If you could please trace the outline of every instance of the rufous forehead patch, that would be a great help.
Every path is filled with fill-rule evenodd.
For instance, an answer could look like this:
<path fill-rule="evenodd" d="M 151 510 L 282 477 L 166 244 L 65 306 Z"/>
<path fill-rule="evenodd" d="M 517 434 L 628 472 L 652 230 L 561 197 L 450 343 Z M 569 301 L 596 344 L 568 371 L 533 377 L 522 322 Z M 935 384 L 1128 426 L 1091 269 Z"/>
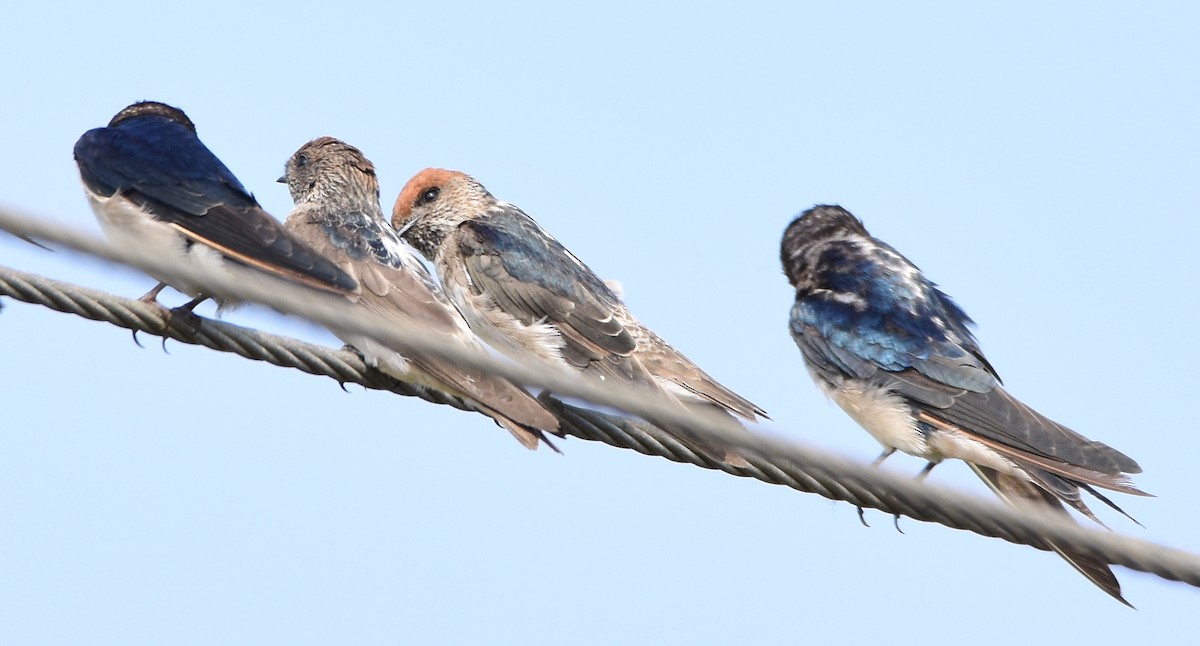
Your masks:
<path fill-rule="evenodd" d="M 455 180 L 464 176 L 462 172 L 436 168 L 428 168 L 421 171 L 411 178 L 402 190 L 397 198 L 393 208 L 393 224 L 402 223 L 411 218 L 412 209 L 418 197 L 429 188 L 438 187 L 444 187 Z"/>

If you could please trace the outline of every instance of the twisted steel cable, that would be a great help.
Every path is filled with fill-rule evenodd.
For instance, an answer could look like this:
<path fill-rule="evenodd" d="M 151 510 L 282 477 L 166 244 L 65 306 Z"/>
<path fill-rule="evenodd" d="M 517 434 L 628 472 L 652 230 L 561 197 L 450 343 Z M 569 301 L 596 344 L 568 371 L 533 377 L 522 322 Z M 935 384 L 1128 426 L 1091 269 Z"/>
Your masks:
<path fill-rule="evenodd" d="M 740 450 L 749 465 L 739 466 L 713 462 L 688 450 L 652 425 L 643 421 L 566 404 L 545 392 L 540 397 L 560 418 L 562 431 L 571 436 L 780 485 L 832 499 L 1043 549 L 1048 549 L 1046 537 L 1118 564 L 1200 587 L 1200 557 L 1140 541 L 1016 513 L 1012 510 L 910 481 L 833 456 L 793 447 L 748 447 Z M 190 314 L 169 311 L 156 304 L 124 298 L 0 266 L 0 295 L 137 331 L 327 377 L 337 381 L 419 398 L 465 410 L 475 410 L 470 403 L 442 392 L 394 379 L 365 365 L 355 352 L 333 349 Z M 1037 521 L 1056 528 L 1047 532 Z"/>
<path fill-rule="evenodd" d="M 557 414 L 567 435 L 762 481 L 829 498 L 1046 550 L 1049 541 L 1133 569 L 1200 587 L 1200 556 L 1131 538 L 1090 529 L 1027 510 L 1017 511 L 943 488 L 921 483 L 808 447 L 750 436 L 732 435 L 712 420 L 679 412 L 666 414 L 734 445 L 746 464 L 715 462 L 689 450 L 652 425 L 638 419 L 566 404 L 545 392 L 539 397 Z M 156 304 L 128 299 L 0 266 L 0 295 L 129 329 L 197 345 L 370 388 L 384 390 L 466 410 L 475 410 L 471 403 L 439 391 L 399 381 L 366 366 L 356 353 L 312 344 L 182 312 L 170 312 Z M 497 372 L 526 383 L 551 387 L 554 391 L 641 414 L 660 414 L 646 396 L 619 391 L 609 394 L 591 384 L 573 384 L 519 367 L 506 367 L 487 359 L 440 351 L 446 358 Z M 58 231 L 0 210 L 0 228 L 51 240 L 104 257 L 141 267 L 139 260 L 73 233 Z M 251 300 L 264 300 L 276 308 L 326 324 L 331 314 L 301 298 L 268 298 L 252 293 Z M 363 331 L 383 340 L 409 342 L 425 351 L 440 352 L 396 330 L 381 331 L 363 324 Z M 340 326 L 351 325 L 349 320 L 338 320 Z"/>

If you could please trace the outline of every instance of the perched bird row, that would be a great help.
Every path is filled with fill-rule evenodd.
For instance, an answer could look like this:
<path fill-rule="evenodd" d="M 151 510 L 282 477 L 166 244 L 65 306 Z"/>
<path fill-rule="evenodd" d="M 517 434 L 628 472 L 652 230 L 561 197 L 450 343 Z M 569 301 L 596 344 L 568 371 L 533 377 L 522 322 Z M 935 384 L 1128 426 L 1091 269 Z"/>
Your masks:
<path fill-rule="evenodd" d="M 148 100 L 124 108 L 105 127 L 87 131 L 75 145 L 75 156 L 89 201 L 107 236 L 174 261 L 220 270 L 231 262 L 345 298 L 347 306 L 420 328 L 449 344 L 481 349 L 483 341 L 511 357 L 648 389 L 681 406 L 713 409 L 754 422 L 766 412 L 725 387 L 641 324 L 606 283 L 519 208 L 497 199 L 472 177 L 457 171 L 425 169 L 411 179 L 395 201 L 390 221 L 383 213 L 375 168 L 359 149 L 331 137 L 314 138 L 291 156 L 279 181 L 287 185 L 296 206 L 283 225 L 266 213 L 235 177 L 197 138 L 195 127 L 180 109 Z M 796 293 L 789 329 L 816 384 L 885 447 L 877 463 L 898 450 L 929 461 L 922 475 L 945 458 L 964 460 L 1006 503 L 1041 507 L 1067 515 L 1064 504 L 1099 522 L 1080 497 L 1083 490 L 1121 511 L 1096 488 L 1141 495 L 1124 474 L 1141 472 L 1132 458 L 1047 419 L 1007 393 L 970 332 L 971 320 L 903 255 L 868 234 L 860 220 L 838 206 L 816 206 L 797 217 L 784 232 L 780 261 Z M 431 356 L 397 350 L 368 337 L 335 328 L 334 333 L 362 353 L 369 364 L 390 375 L 470 399 L 529 449 L 560 431 L 558 419 L 519 384 Z M 738 449 L 669 422 L 652 420 L 687 447 L 713 460 L 740 463 Z M 1059 554 L 1100 588 L 1125 604 L 1118 582 L 1105 561 L 1054 546 Z M 167 283 L 201 302 L 206 287 L 161 276 L 159 285 L 143 298 L 153 301 Z M 440 288 L 418 257 L 418 252 L 436 267 Z"/>
<path fill-rule="evenodd" d="M 287 184 L 296 206 L 282 226 L 265 212 L 225 166 L 199 140 L 191 120 L 178 108 L 147 100 L 123 109 L 104 127 L 85 132 L 74 151 L 88 198 L 105 232 L 115 240 L 165 258 L 218 270 L 227 262 L 249 266 L 312 288 L 343 295 L 348 304 L 398 322 L 412 324 L 448 342 L 483 349 L 480 336 L 511 357 L 654 389 L 680 405 L 719 408 L 753 421 L 764 411 L 722 385 L 638 322 L 603 281 L 517 207 L 496 200 L 477 181 L 459 172 L 430 169 L 416 175 L 398 197 L 390 225 L 382 211 L 375 167 L 356 147 L 326 136 L 308 142 L 291 156 L 279 181 Z M 530 449 L 559 431 L 559 420 L 520 385 L 431 356 L 401 352 L 368 338 L 336 328 L 332 331 L 363 354 L 368 364 L 396 378 L 436 388 L 471 400 Z M 686 446 L 717 461 L 741 462 L 733 448 L 665 421 L 659 425 Z M 397 230 L 436 266 L 443 288 L 439 287 Z M 194 297 L 188 309 L 207 297 L 202 286 L 181 283 L 171 285 Z M 152 300 L 173 277 L 161 276 L 159 286 L 142 298 Z"/>

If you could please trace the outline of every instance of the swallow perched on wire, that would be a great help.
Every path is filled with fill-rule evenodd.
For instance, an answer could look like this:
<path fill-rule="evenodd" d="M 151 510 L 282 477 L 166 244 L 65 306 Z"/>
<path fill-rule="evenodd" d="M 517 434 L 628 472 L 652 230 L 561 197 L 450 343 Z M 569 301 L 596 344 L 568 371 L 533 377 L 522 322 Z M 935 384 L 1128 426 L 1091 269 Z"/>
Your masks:
<path fill-rule="evenodd" d="M 390 320 L 419 327 L 426 333 L 449 343 L 485 350 L 463 318 L 439 288 L 414 251 L 400 240 L 387 222 L 381 207 L 378 181 L 373 164 L 357 148 L 332 137 L 322 137 L 306 143 L 291 156 L 279 181 L 287 185 L 296 206 L 285 222 L 285 228 L 357 280 L 358 288 L 343 295 L 350 303 Z M 361 352 L 369 364 L 398 379 L 421 384 L 470 399 L 527 447 L 535 450 L 540 439 L 554 448 L 542 432 L 558 433 L 558 419 L 525 390 L 505 379 L 418 353 L 399 353 L 368 337 L 333 330 L 341 338 Z"/>
<path fill-rule="evenodd" d="M 715 407 L 753 421 L 765 411 L 719 383 L 635 319 L 611 288 L 518 207 L 495 199 L 476 179 L 457 171 L 426 169 L 409 180 L 394 204 L 392 225 L 436 267 L 445 290 L 478 335 L 501 351 L 519 359 L 534 356 L 555 366 L 625 383 L 652 387 L 682 403 Z M 737 461 L 736 452 L 682 429 L 659 425 L 686 445 L 717 460 Z"/>
<path fill-rule="evenodd" d="M 118 112 L 106 127 L 89 130 L 75 144 L 74 155 L 90 205 L 106 235 L 115 242 L 154 253 L 159 256 L 221 271 L 227 262 L 249 267 L 319 290 L 337 293 L 356 289 L 353 279 L 285 231 L 281 223 L 265 212 L 233 174 L 197 137 L 195 126 L 182 110 L 152 100 L 135 103 Z M 141 298 L 152 303 L 167 284 L 196 299 L 184 308 L 193 307 L 207 296 L 205 286 L 162 276 L 160 284 Z"/>
<path fill-rule="evenodd" d="M 1145 496 L 1125 475 L 1142 472 L 1135 460 L 1100 442 L 1093 441 L 1041 415 L 1006 392 L 971 331 L 972 320 L 906 257 L 868 233 L 861 221 L 841 207 L 820 205 L 804 212 L 787 227 L 781 243 L 781 263 L 796 293 L 788 324 L 815 384 L 885 447 L 877 462 L 898 450 L 929 461 L 923 475 L 943 459 L 960 458 L 1002 499 L 1015 506 L 1037 506 L 1068 516 L 1064 503 L 1100 523 L 1081 498 L 1081 489 L 1125 514 L 1095 488 Z M 1119 583 L 1106 562 L 1054 546 L 1057 553 L 1100 588 L 1126 605 Z"/>

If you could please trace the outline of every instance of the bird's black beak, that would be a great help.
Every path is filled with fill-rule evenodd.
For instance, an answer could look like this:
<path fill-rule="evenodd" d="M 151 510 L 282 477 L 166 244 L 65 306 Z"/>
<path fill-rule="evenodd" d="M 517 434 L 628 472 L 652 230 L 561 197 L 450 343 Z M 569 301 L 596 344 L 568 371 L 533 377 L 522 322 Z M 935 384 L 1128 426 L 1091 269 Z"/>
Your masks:
<path fill-rule="evenodd" d="M 280 177 L 276 180 L 278 184 L 279 183 L 283 184 L 287 184 L 287 183 L 286 175 L 280 176 Z"/>

